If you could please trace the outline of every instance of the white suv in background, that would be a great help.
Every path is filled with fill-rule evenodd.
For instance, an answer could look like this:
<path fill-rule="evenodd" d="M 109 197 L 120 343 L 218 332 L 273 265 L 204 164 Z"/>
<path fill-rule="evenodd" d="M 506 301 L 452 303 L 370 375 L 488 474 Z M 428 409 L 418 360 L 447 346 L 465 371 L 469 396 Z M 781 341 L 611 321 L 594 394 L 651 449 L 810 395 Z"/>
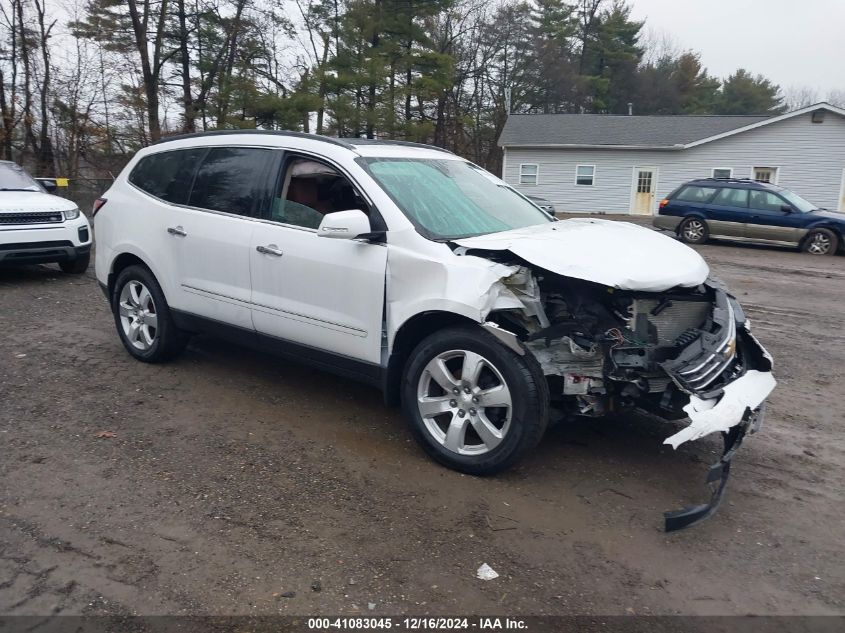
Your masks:
<path fill-rule="evenodd" d="M 723 481 L 710 503 L 667 516 L 667 529 L 682 527 L 711 514 L 720 500 L 731 456 L 742 437 L 760 423 L 761 406 L 774 385 L 769 354 L 755 341 L 739 304 L 710 274 L 698 253 L 671 238 L 630 224 L 590 219 L 556 220 L 490 173 L 444 150 L 407 143 L 333 139 L 296 133 L 232 131 L 176 137 L 139 151 L 96 206 L 96 275 L 112 307 L 118 334 L 130 355 L 154 363 L 176 355 L 194 331 L 221 336 L 379 386 L 389 402 L 400 402 L 414 436 L 433 459 L 466 473 L 487 475 L 512 465 L 541 439 L 554 409 L 556 418 L 641 408 L 668 419 L 689 418 L 687 426 L 666 440 L 673 446 L 717 431 L 725 436 L 726 452 L 709 479 Z"/>
<path fill-rule="evenodd" d="M 50 194 L 20 166 L 12 162 L 0 161 L 0 266 L 45 263 L 58 263 L 64 272 L 78 274 L 85 272 L 89 264 L 92 237 L 89 222 L 72 201 Z"/>

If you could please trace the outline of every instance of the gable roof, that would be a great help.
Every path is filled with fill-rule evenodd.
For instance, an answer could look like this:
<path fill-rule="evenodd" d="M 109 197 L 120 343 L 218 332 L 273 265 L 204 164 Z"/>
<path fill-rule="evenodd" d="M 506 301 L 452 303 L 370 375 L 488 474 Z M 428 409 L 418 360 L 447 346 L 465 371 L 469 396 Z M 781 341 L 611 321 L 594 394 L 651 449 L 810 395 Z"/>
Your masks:
<path fill-rule="evenodd" d="M 781 115 L 771 116 L 699 115 L 658 115 L 636 116 L 593 114 L 544 114 L 510 115 L 499 139 L 499 145 L 505 147 L 540 147 L 634 149 L 684 149 L 803 114 L 822 109 L 845 116 L 845 110 L 826 103 L 819 103 Z"/>

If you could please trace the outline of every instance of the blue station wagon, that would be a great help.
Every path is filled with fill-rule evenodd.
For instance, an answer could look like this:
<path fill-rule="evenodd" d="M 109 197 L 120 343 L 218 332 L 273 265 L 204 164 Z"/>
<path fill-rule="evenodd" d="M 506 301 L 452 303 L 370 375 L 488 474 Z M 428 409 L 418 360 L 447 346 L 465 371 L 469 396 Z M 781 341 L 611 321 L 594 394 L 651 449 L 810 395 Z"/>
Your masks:
<path fill-rule="evenodd" d="M 685 183 L 660 202 L 658 214 L 653 221 L 654 226 L 661 229 L 673 231 L 684 241 L 691 244 L 701 244 L 712 238 L 795 246 L 808 253 L 816 255 L 832 255 L 843 247 L 845 232 L 845 214 L 821 209 L 789 190 L 772 184 L 743 179 L 720 179 L 706 178 Z"/>

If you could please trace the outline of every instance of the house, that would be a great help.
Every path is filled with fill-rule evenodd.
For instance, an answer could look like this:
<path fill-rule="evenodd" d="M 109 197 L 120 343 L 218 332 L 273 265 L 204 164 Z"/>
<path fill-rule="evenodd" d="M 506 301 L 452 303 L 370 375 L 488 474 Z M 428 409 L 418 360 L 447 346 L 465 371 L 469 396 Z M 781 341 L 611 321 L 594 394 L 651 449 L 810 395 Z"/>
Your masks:
<path fill-rule="evenodd" d="M 503 179 L 523 193 L 551 200 L 558 212 L 579 212 L 654 215 L 660 200 L 685 181 L 700 177 L 749 178 L 785 186 L 820 207 L 845 211 L 845 109 L 821 103 L 776 116 L 709 116 L 688 115 L 628 116 L 592 114 L 556 114 L 510 115 L 498 142 L 503 149 Z"/>

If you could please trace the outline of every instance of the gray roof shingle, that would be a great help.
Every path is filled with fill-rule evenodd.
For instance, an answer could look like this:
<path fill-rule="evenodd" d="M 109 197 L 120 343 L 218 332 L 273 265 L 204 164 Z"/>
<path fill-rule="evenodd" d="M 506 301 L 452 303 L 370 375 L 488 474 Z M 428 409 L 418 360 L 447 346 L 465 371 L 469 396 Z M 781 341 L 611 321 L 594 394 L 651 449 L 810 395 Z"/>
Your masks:
<path fill-rule="evenodd" d="M 524 114 L 509 116 L 499 140 L 499 146 L 534 146 L 553 145 L 639 147 L 671 147 L 688 143 L 733 130 L 765 120 L 767 116 L 668 115 L 631 116 L 595 114 Z"/>

